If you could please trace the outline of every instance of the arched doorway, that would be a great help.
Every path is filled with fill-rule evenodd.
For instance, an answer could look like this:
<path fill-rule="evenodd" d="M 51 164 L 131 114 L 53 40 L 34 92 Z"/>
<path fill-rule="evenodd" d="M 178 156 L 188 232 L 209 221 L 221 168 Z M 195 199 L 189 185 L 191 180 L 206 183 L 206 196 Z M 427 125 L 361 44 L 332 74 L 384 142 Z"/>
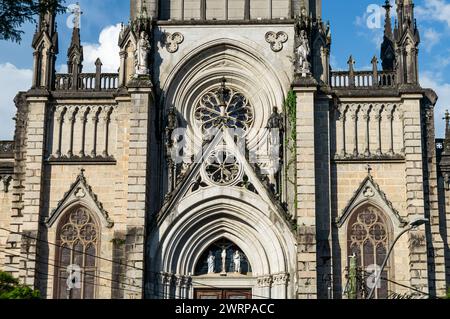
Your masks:
<path fill-rule="evenodd" d="M 296 261 L 295 240 L 291 231 L 282 220 L 277 218 L 274 212 L 254 193 L 233 188 L 211 187 L 188 196 L 179 203 L 177 207 L 159 221 L 158 227 L 152 235 L 148 247 L 149 263 L 152 274 L 147 285 L 147 297 L 152 298 L 176 298 L 187 299 L 198 297 L 195 293 L 201 289 L 212 289 L 223 293 L 230 289 L 234 291 L 240 290 L 245 292 L 235 298 L 250 297 L 260 299 L 271 298 L 276 299 L 295 298 L 295 265 Z M 231 264 L 233 251 L 240 253 L 242 264 L 241 272 L 236 274 Z M 210 251 L 215 255 L 214 271 L 211 273 L 205 272 Z M 225 244 L 229 245 L 225 258 L 225 270 L 223 275 L 221 265 L 222 257 L 220 247 Z"/>

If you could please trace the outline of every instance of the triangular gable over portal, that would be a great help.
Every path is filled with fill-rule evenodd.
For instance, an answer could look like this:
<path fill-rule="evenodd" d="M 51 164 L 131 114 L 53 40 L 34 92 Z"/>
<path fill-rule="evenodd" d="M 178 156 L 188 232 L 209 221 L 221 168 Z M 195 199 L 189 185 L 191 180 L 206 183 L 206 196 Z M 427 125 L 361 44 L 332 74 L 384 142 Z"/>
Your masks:
<path fill-rule="evenodd" d="M 407 225 L 407 222 L 402 218 L 397 210 L 393 207 L 392 203 L 388 200 L 386 195 L 381 189 L 378 184 L 374 181 L 373 177 L 369 174 L 363 181 L 347 205 L 344 209 L 341 214 L 336 220 L 336 225 L 341 228 L 352 212 L 354 212 L 356 208 L 365 203 L 372 204 L 380 208 L 388 214 L 393 222 L 399 227 L 403 227 Z"/>
<path fill-rule="evenodd" d="M 59 216 L 72 206 L 78 204 L 82 205 L 92 210 L 96 214 L 103 225 L 109 228 L 113 227 L 114 223 L 110 218 L 108 214 L 88 183 L 84 175 L 84 170 L 82 170 L 75 182 L 71 186 L 68 192 L 63 197 L 57 206 L 46 220 L 46 225 L 51 228 L 59 217 Z"/>

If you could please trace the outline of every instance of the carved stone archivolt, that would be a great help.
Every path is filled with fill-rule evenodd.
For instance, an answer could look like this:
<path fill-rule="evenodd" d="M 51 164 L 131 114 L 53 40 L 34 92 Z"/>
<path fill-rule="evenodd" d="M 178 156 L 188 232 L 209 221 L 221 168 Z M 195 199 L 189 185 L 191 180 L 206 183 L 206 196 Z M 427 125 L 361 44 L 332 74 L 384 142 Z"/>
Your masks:
<path fill-rule="evenodd" d="M 166 32 L 163 36 L 163 42 L 166 49 L 169 53 L 174 53 L 178 51 L 179 47 L 180 44 L 184 42 L 184 35 L 179 32 L 172 33 L 168 33 Z"/>
<path fill-rule="evenodd" d="M 284 45 L 288 40 L 288 36 L 286 32 L 282 31 L 276 33 L 272 31 L 270 31 L 265 34 L 265 38 L 266 42 L 270 44 L 272 51 L 277 52 L 279 52 L 283 50 Z"/>

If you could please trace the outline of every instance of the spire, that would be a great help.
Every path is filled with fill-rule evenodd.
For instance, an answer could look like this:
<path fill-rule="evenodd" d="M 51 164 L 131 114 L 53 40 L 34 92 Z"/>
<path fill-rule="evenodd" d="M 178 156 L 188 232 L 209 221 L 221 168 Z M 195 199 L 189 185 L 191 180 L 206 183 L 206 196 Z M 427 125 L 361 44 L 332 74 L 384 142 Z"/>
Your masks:
<path fill-rule="evenodd" d="M 385 17 L 384 36 L 385 37 L 389 39 L 392 39 L 393 35 L 392 30 L 391 13 L 390 13 L 392 6 L 389 0 L 386 0 L 385 3 L 386 4 L 382 7 L 385 9 L 386 13 Z"/>
<path fill-rule="evenodd" d="M 396 59 L 397 80 L 399 84 L 414 85 L 418 85 L 418 50 L 420 42 L 420 37 L 414 17 L 414 5 L 413 0 L 396 0 L 397 8 L 397 20 L 394 32 L 395 51 Z"/>
<path fill-rule="evenodd" d="M 381 47 L 381 57 L 383 70 L 390 71 L 394 70 L 395 58 L 395 46 L 393 40 L 393 36 L 391 20 L 391 9 L 392 7 L 389 0 L 386 0 L 383 7 L 386 12 L 385 19 L 384 34 L 383 41 Z"/>
<path fill-rule="evenodd" d="M 56 19 L 56 11 L 49 11 L 40 15 L 36 31 L 33 38 L 32 47 L 34 50 L 34 60 L 32 88 L 45 89 L 52 89 L 54 83 L 56 55 L 58 54 L 58 37 Z"/>
<path fill-rule="evenodd" d="M 83 48 L 81 44 L 80 30 L 78 26 L 73 27 L 71 42 L 70 46 L 68 50 L 68 72 L 70 73 L 74 73 L 76 67 L 76 70 L 79 75 L 82 71 L 83 53 Z"/>

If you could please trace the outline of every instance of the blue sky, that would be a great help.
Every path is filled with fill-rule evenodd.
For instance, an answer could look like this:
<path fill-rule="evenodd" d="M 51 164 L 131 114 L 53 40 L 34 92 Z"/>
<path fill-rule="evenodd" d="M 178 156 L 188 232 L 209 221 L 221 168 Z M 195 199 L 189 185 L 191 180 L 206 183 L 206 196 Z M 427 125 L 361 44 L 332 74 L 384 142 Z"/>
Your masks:
<path fill-rule="evenodd" d="M 446 108 L 450 108 L 450 0 L 416 0 L 416 14 L 422 41 L 420 49 L 420 79 L 422 86 L 434 88 L 440 97 L 436 110 L 437 137 L 442 137 L 444 133 L 444 125 L 442 118 Z M 352 54 L 356 60 L 356 69 L 370 69 L 370 61 L 374 55 L 379 56 L 379 46 L 382 36 L 384 21 L 381 21 L 381 28 L 368 27 L 367 21 L 374 22 L 371 9 L 373 4 L 381 5 L 385 0 L 323 0 L 324 19 L 331 22 L 333 41 L 331 55 L 332 69 L 346 69 L 348 57 Z M 117 36 L 121 22 L 127 22 L 129 18 L 129 0 L 79 0 L 83 13 L 81 24 L 82 38 L 85 48 L 85 71 L 93 71 L 95 58 L 101 57 L 106 71 L 114 72 L 118 62 Z M 0 41 L 0 139 L 12 139 L 14 124 L 12 120 L 15 109 L 12 101 L 18 90 L 27 90 L 31 84 L 32 53 L 31 40 L 36 26 L 29 24 L 23 27 L 25 34 L 21 44 Z M 58 16 L 60 52 L 57 62 L 57 70 L 65 71 L 67 49 L 70 41 L 71 30 L 67 26 L 66 20 L 69 14 Z M 68 0 L 66 4 L 77 2 Z"/>

